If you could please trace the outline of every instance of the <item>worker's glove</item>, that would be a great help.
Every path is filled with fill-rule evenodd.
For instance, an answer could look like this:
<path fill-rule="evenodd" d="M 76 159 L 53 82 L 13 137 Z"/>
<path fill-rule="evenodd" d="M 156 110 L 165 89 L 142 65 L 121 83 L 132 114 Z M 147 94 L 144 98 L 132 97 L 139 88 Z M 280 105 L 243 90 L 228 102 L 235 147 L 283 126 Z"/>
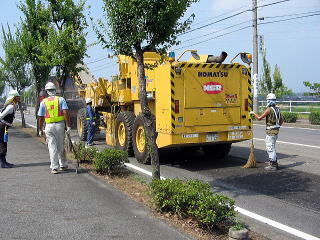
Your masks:
<path fill-rule="evenodd" d="M 92 125 L 95 126 L 96 124 L 95 120 L 94 122 L 93 120 Z"/>
<path fill-rule="evenodd" d="M 68 134 L 72 133 L 71 132 L 71 127 L 67 127 L 66 132 Z"/>
<path fill-rule="evenodd" d="M 250 114 L 253 115 L 254 115 L 254 111 L 250 111 Z"/>
<path fill-rule="evenodd" d="M 41 138 L 44 134 L 43 130 L 39 130 L 39 133 L 38 133 Z"/>

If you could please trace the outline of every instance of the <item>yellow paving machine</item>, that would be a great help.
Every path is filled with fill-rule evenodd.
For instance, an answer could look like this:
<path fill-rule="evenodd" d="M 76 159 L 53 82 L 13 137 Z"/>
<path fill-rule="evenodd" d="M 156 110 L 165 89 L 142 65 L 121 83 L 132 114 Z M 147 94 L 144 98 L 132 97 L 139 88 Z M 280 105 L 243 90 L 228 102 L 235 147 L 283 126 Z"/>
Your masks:
<path fill-rule="evenodd" d="M 207 157 L 214 158 L 223 158 L 229 153 L 232 143 L 251 139 L 252 118 L 249 113 L 252 109 L 251 76 L 250 67 L 251 55 L 247 53 L 238 53 L 244 64 L 234 62 L 235 58 L 229 63 L 223 63 L 227 55 L 224 51 L 220 56 L 200 55 L 194 50 L 186 50 L 191 52 L 190 60 L 184 61 L 180 60 L 181 56 L 176 60 L 173 51 L 165 58 L 154 52 L 144 52 L 145 65 L 153 66 L 146 69 L 145 74 L 148 103 L 156 121 L 157 145 L 159 149 L 175 147 L 194 149 L 201 148 Z M 141 114 L 141 106 L 139 100 L 139 83 L 137 73 L 137 61 L 130 56 L 118 55 L 119 74 L 111 81 L 101 78 L 96 82 L 85 84 L 79 82 L 79 95 L 84 99 L 89 97 L 93 99 L 93 107 L 99 117 L 97 121 L 99 128 L 105 130 L 106 136 L 106 144 L 119 148 L 128 152 L 129 156 L 135 156 L 138 161 L 146 164 L 150 163 L 145 138 L 144 122 Z M 77 122 L 78 132 L 81 139 L 85 141 L 87 126 L 85 108 L 78 111 Z"/>

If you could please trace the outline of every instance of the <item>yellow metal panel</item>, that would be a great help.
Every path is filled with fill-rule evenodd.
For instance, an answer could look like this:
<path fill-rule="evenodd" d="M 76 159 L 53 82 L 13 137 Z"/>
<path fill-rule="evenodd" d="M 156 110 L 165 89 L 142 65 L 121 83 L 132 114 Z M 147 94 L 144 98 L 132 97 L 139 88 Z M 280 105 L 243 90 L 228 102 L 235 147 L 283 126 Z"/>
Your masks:
<path fill-rule="evenodd" d="M 187 126 L 211 125 L 222 124 L 236 124 L 240 123 L 240 107 L 231 107 L 225 108 L 227 107 L 223 108 L 205 108 L 189 109 L 185 109 L 184 115 L 185 115 L 184 125 Z"/>

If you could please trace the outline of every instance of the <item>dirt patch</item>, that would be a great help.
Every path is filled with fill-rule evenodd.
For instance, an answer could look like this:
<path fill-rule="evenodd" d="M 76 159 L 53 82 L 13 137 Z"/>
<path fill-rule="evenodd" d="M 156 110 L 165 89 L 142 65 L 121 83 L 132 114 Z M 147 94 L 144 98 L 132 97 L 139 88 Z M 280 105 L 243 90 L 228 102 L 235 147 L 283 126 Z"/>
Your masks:
<path fill-rule="evenodd" d="M 160 213 L 154 210 L 152 203 L 152 198 L 149 189 L 148 185 L 143 178 L 123 167 L 120 172 L 116 175 L 112 176 L 102 175 L 95 172 L 91 163 L 85 162 L 81 164 L 81 168 L 85 170 L 91 174 L 101 179 L 110 184 L 115 188 L 121 191 L 129 197 L 134 200 L 143 204 L 149 208 L 152 215 L 160 219 L 169 225 L 197 239 L 202 240 L 224 240 L 228 239 L 227 231 L 213 232 L 206 231 L 199 227 L 197 223 L 194 219 L 190 218 L 184 219 L 177 215 L 173 215 L 168 213 Z M 31 128 L 24 128 L 16 127 L 24 132 L 35 138 L 41 142 L 45 144 L 45 139 L 42 137 L 37 137 L 35 129 Z M 254 232 L 249 231 L 249 239 L 260 240 L 266 240 L 266 238 Z M 75 163 L 75 159 L 73 153 L 67 153 L 67 157 L 69 161 Z"/>

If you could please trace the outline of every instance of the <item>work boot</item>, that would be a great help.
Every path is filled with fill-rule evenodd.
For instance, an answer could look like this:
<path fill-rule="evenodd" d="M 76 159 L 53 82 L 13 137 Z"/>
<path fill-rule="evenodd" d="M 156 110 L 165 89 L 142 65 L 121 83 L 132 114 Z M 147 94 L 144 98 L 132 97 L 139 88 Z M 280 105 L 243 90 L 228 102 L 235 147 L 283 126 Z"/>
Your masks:
<path fill-rule="evenodd" d="M 59 173 L 57 169 L 52 169 L 51 172 L 53 174 L 58 174 Z"/>
<path fill-rule="evenodd" d="M 268 167 L 267 165 L 265 168 L 265 170 L 275 171 L 278 170 L 278 165 L 276 161 L 269 161 Z"/>
<path fill-rule="evenodd" d="M 12 166 L 7 164 L 5 160 L 5 157 L 1 156 L 3 157 L 0 157 L 0 168 L 12 168 Z"/>

